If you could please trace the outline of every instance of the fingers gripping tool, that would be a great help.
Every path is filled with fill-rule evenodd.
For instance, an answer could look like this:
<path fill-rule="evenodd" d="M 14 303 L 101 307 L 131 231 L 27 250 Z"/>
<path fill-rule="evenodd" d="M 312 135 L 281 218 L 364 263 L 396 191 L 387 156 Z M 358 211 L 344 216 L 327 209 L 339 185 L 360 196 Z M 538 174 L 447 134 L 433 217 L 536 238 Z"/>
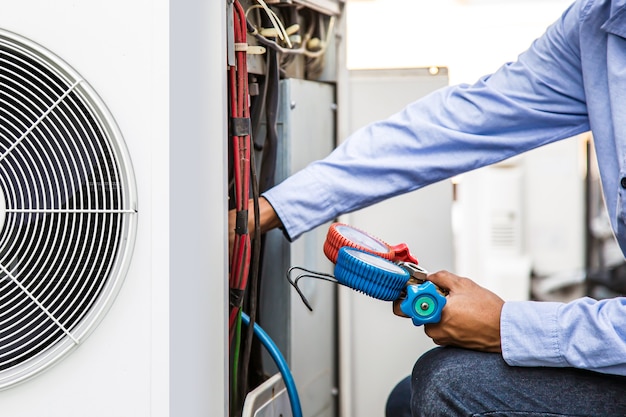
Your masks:
<path fill-rule="evenodd" d="M 427 271 L 418 265 L 417 259 L 411 255 L 406 244 L 392 246 L 369 234 L 346 224 L 335 223 L 330 226 L 324 246 L 324 252 L 328 259 L 335 263 L 334 276 L 340 283 L 375 298 L 386 301 L 400 300 L 400 311 L 412 319 L 413 324 L 417 326 L 428 323 L 439 323 L 442 310 L 446 303 L 446 298 L 434 284 L 427 280 Z"/>

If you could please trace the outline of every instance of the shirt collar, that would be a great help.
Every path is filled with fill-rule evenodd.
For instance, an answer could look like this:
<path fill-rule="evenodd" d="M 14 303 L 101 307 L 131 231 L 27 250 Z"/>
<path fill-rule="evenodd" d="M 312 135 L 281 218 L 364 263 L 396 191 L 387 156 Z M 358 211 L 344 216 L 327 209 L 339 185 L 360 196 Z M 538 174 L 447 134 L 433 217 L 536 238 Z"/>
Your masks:
<path fill-rule="evenodd" d="M 626 39 L 626 5 L 622 5 L 613 12 L 611 17 L 602 25 L 601 29 L 607 32 L 621 37 Z"/>

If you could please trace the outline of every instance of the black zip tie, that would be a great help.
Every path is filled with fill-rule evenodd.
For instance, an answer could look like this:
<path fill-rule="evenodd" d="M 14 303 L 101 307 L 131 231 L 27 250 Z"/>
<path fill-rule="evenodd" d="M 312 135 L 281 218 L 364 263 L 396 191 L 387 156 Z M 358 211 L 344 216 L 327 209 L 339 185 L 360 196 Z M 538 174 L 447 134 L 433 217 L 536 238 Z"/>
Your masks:
<path fill-rule="evenodd" d="M 244 299 L 244 290 L 239 289 L 235 288 L 230 288 L 229 293 L 229 300 L 230 306 L 240 309 L 242 307 Z"/>
<path fill-rule="evenodd" d="M 236 216 L 235 233 L 238 235 L 243 235 L 248 234 L 248 210 L 242 210 L 236 212 Z"/>
<path fill-rule="evenodd" d="M 251 134 L 251 123 L 250 118 L 245 118 L 231 117 L 231 136 L 247 136 Z"/>

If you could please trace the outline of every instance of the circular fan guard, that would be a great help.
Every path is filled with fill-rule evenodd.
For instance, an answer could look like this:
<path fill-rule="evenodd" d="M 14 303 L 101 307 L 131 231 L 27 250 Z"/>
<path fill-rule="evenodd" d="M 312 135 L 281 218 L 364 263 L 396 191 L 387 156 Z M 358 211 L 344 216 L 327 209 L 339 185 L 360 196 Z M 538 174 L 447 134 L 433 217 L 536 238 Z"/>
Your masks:
<path fill-rule="evenodd" d="M 0 30 L 0 388 L 5 388 L 32 376 L 48 367 L 79 345 L 103 317 L 118 291 L 128 268 L 136 231 L 136 189 L 130 160 L 121 135 L 111 115 L 91 87 L 70 67 L 59 58 L 39 45 L 12 33 Z"/>

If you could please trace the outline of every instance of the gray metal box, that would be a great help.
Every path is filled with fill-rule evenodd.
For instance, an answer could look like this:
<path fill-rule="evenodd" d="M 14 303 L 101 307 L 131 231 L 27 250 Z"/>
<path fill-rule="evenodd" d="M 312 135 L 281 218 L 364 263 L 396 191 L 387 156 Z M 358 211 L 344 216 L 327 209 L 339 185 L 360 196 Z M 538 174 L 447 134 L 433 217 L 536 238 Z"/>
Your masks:
<path fill-rule="evenodd" d="M 286 279 L 286 272 L 292 266 L 299 266 L 318 271 L 332 273 L 332 263 L 325 258 L 322 250 L 328 225 L 322 225 L 290 244 L 278 229 L 267 233 L 262 273 L 260 312 L 261 325 L 275 342 L 290 365 L 298 390 L 304 414 L 308 417 L 330 417 L 335 415 L 336 359 L 336 288 L 331 284 L 320 280 L 303 279 L 301 287 L 313 308 L 313 313 L 307 309 Z M 296 79 L 281 80 L 280 89 L 281 93 L 278 117 L 278 144 L 276 174 L 276 184 L 314 160 L 323 158 L 333 150 L 335 142 L 335 86 L 330 84 Z M 271 359 L 267 355 L 264 359 L 264 366 L 270 370 L 276 370 Z"/>

